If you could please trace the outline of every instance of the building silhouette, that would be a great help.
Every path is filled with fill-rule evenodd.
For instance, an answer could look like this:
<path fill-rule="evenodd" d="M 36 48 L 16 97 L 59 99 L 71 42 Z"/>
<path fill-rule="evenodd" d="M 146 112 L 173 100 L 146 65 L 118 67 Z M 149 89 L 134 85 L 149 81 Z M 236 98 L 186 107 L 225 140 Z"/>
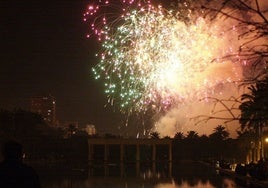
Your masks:
<path fill-rule="evenodd" d="M 56 98 L 51 95 L 45 95 L 41 96 L 36 96 L 31 98 L 30 101 L 30 111 L 36 113 L 40 114 L 44 119 L 45 122 L 52 126 L 52 125 L 56 125 Z"/>

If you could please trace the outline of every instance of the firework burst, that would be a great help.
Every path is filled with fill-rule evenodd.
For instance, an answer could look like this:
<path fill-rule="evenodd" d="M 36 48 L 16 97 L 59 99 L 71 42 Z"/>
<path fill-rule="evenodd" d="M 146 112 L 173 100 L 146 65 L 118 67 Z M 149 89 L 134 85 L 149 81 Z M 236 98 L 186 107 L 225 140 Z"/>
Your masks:
<path fill-rule="evenodd" d="M 191 14 L 187 15 L 188 21 L 182 20 L 178 18 L 180 10 L 174 11 L 164 9 L 161 5 L 153 6 L 150 1 L 143 1 L 142 5 L 140 1 L 121 1 L 122 8 L 115 17 L 107 14 L 97 14 L 100 9 L 100 5 L 90 5 L 85 20 L 86 22 L 88 15 L 91 19 L 91 28 L 101 42 L 102 46 L 102 50 L 98 55 L 100 62 L 92 69 L 96 79 L 102 78 L 104 80 L 105 90 L 111 104 L 117 103 L 123 112 L 142 112 L 152 109 L 156 111 L 160 111 L 165 110 L 184 101 L 204 97 L 213 92 L 216 86 L 223 83 L 238 81 L 241 76 L 241 72 L 239 64 L 239 57 L 234 57 L 231 59 L 222 59 L 222 57 L 232 54 L 236 44 L 234 41 L 230 42 L 230 38 L 236 33 L 235 29 L 225 31 L 221 29 L 220 25 L 216 23 L 208 22 L 202 17 L 196 18 L 191 18 Z M 103 7 L 113 7 L 109 1 L 101 1 Z"/>

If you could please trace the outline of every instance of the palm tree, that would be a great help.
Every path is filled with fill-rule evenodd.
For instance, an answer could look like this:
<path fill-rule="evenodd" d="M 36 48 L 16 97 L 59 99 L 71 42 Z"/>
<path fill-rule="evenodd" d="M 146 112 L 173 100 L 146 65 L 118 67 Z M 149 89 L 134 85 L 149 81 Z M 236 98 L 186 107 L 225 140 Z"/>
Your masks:
<path fill-rule="evenodd" d="M 225 130 L 225 127 L 221 125 L 219 125 L 215 128 L 214 129 L 213 133 L 209 136 L 210 138 L 215 139 L 219 141 L 226 140 L 229 136 L 229 132 Z"/>
<path fill-rule="evenodd" d="M 263 127 L 267 126 L 268 118 L 268 97 L 267 99 L 268 93 L 268 77 L 267 77 L 261 81 L 257 81 L 256 86 L 252 85 L 248 87 L 250 93 L 241 95 L 241 100 L 242 102 L 239 108 L 241 111 L 241 116 L 239 121 L 241 125 L 241 129 L 244 130 L 249 130 L 253 129 L 255 132 L 257 136 L 256 140 L 257 142 L 256 146 L 260 148 L 260 156 L 263 157 L 263 148 L 262 137 Z"/>
<path fill-rule="evenodd" d="M 150 135 L 151 138 L 155 139 L 159 139 L 160 137 L 160 133 L 159 133 L 155 131 L 156 132 L 151 132 Z"/>
<path fill-rule="evenodd" d="M 199 138 L 199 136 L 197 132 L 193 131 L 188 131 L 187 133 L 187 137 L 186 138 L 190 140 L 195 140 Z"/>
<path fill-rule="evenodd" d="M 184 136 L 182 132 L 177 132 L 174 137 L 175 140 L 180 140 L 184 139 Z"/>

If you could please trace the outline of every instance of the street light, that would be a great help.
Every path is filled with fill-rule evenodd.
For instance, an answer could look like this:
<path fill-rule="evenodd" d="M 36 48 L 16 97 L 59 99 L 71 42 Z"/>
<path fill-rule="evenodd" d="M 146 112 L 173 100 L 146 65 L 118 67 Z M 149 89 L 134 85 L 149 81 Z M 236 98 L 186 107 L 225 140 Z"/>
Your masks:
<path fill-rule="evenodd" d="M 266 144 L 264 145 L 266 145 L 265 149 L 266 147 L 265 152 L 265 158 L 267 158 L 268 157 L 268 153 L 267 148 L 268 150 L 267 146 L 268 142 L 268 138 L 267 136 L 264 140 Z"/>

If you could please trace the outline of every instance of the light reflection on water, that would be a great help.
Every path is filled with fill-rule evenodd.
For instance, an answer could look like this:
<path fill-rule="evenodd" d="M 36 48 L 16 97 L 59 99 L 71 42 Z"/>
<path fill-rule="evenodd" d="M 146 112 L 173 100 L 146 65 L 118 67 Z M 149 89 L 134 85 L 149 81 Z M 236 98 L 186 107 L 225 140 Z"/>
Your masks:
<path fill-rule="evenodd" d="M 215 188 L 209 181 L 205 182 L 198 181 L 194 186 L 189 184 L 187 181 L 185 181 L 181 184 L 179 185 L 174 182 L 170 183 L 160 183 L 154 186 L 156 187 L 153 188 L 187 188 L 191 187 L 200 188 Z M 223 178 L 223 182 L 221 186 L 223 188 L 236 188 L 238 187 L 233 179 Z"/>
<path fill-rule="evenodd" d="M 156 185 L 155 184 L 155 188 L 187 188 L 191 187 L 187 181 L 183 181 L 185 182 L 181 182 L 183 183 L 179 185 L 174 182 L 170 183 L 160 183 Z M 194 187 L 201 188 L 201 187 L 204 188 L 202 187 L 210 188 L 214 188 L 214 186 L 212 186 L 209 182 L 203 183 L 199 181 L 195 186 L 194 184 Z"/>
<path fill-rule="evenodd" d="M 218 186 L 212 185 L 209 181 L 204 183 L 204 182 L 199 181 L 194 185 L 190 185 L 187 181 L 183 181 L 180 185 L 174 182 L 176 181 L 170 180 L 170 182 L 163 183 L 151 182 L 141 182 L 134 179 L 120 179 L 116 178 L 112 177 L 114 178 L 94 178 L 90 180 L 84 181 L 68 180 L 66 179 L 61 181 L 49 182 L 43 184 L 44 188 L 48 187 L 51 188 L 193 188 L 191 187 L 200 188 L 215 188 L 219 187 L 226 188 L 234 188 L 238 187 L 233 180 L 227 180 L 230 182 L 227 184 L 222 185 Z"/>
<path fill-rule="evenodd" d="M 241 187 L 236 185 L 236 182 L 229 178 L 223 177 L 216 173 L 215 169 L 209 167 L 205 165 L 194 163 L 181 163 L 179 164 L 173 165 L 172 174 L 173 175 L 169 174 L 169 170 L 163 166 L 159 165 L 157 169 L 154 171 L 150 168 L 141 168 L 138 174 L 136 173 L 135 165 L 125 166 L 124 167 L 122 175 L 122 169 L 119 165 L 118 168 L 114 167 L 108 170 L 109 173 L 107 175 L 107 168 L 105 171 L 104 167 L 99 167 L 95 169 L 91 169 L 86 173 L 73 175 L 67 174 L 69 175 L 60 176 L 60 172 L 55 175 L 50 174 L 51 176 L 43 174 L 40 177 L 43 188 L 232 188 L 236 188 Z"/>

